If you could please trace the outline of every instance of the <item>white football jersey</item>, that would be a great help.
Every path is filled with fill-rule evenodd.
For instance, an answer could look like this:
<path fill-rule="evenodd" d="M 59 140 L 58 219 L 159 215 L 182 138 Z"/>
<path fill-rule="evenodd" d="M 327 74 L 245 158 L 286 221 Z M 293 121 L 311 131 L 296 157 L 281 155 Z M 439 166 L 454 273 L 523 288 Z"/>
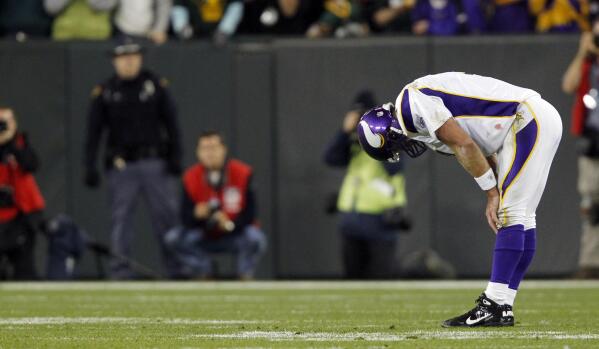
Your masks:
<path fill-rule="evenodd" d="M 518 113 L 518 107 L 529 98 L 540 95 L 535 91 L 516 86 L 494 78 L 456 72 L 449 72 L 425 76 L 414 81 L 403 88 L 396 101 L 396 114 L 404 132 L 412 139 L 421 141 L 434 150 L 453 155 L 451 148 L 439 141 L 434 132 L 449 119 L 453 117 L 478 145 L 485 156 L 496 153 L 502 145 L 505 138 Z"/>

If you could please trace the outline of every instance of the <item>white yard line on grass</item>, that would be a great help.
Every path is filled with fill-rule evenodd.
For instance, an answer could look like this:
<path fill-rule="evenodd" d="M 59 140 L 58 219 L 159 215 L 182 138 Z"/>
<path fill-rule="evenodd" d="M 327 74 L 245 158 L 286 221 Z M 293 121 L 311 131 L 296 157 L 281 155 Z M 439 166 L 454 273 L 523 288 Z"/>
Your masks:
<path fill-rule="evenodd" d="M 53 325 L 76 324 L 103 324 L 107 323 L 122 324 L 147 324 L 202 325 L 235 325 L 258 324 L 271 323 L 271 321 L 243 320 L 226 320 L 204 319 L 176 318 L 130 317 L 17 317 L 13 318 L 0 318 L 0 326 L 5 325 Z"/>
<path fill-rule="evenodd" d="M 481 330 L 467 331 L 448 331 L 414 331 L 397 334 L 372 332 L 355 332 L 345 333 L 323 332 L 309 332 L 303 333 L 287 331 L 277 331 L 273 332 L 265 331 L 248 331 L 226 334 L 199 334 L 184 336 L 180 339 L 225 339 L 252 340 L 261 339 L 271 341 L 352 341 L 358 340 L 371 341 L 402 341 L 418 339 L 462 340 L 481 339 L 542 339 L 599 340 L 599 334 L 571 334 L 563 332 L 551 331 L 502 332 Z"/>
<path fill-rule="evenodd" d="M 364 282 L 342 281 L 267 281 L 245 282 L 151 282 L 144 281 L 140 282 L 36 282 L 4 283 L 0 284 L 0 291 L 7 290 L 37 290 L 41 291 L 84 290 L 88 291 L 101 290 L 169 291 L 174 290 L 309 290 L 400 290 L 425 289 L 480 289 L 486 286 L 487 280 L 469 280 L 465 281 L 443 280 L 441 281 L 376 281 Z M 599 281 L 593 280 L 535 280 L 523 282 L 522 287 L 529 289 L 541 289 L 552 288 L 567 289 L 576 288 L 599 289 Z"/>

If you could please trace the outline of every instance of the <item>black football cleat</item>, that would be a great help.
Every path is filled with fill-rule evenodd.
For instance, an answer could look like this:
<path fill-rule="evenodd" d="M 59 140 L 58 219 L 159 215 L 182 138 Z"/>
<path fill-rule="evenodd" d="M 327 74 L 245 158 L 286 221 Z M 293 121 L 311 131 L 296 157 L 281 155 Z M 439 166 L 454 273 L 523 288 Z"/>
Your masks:
<path fill-rule="evenodd" d="M 514 326 L 515 320 L 514 321 L 514 316 L 512 308 L 512 306 L 510 305 L 505 304 L 500 306 L 501 314 L 499 314 L 499 326 Z"/>
<path fill-rule="evenodd" d="M 514 326 L 514 318 L 511 305 L 500 305 L 490 299 L 483 293 L 476 301 L 476 306 L 468 312 L 460 316 L 447 320 L 442 323 L 442 327 L 467 327 L 490 326 Z"/>

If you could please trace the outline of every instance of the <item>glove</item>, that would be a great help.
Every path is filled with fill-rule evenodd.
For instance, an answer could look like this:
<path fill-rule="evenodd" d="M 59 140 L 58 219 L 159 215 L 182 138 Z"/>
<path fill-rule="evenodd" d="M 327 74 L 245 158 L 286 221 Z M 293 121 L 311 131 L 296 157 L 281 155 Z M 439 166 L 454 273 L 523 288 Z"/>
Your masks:
<path fill-rule="evenodd" d="M 180 163 L 178 160 L 170 159 L 167 162 L 167 169 L 168 173 L 174 176 L 180 176 L 182 172 L 182 168 Z"/>
<path fill-rule="evenodd" d="M 84 180 L 84 184 L 88 187 L 91 188 L 95 188 L 99 187 L 100 183 L 100 176 L 97 170 L 93 169 L 88 169 L 85 174 Z"/>

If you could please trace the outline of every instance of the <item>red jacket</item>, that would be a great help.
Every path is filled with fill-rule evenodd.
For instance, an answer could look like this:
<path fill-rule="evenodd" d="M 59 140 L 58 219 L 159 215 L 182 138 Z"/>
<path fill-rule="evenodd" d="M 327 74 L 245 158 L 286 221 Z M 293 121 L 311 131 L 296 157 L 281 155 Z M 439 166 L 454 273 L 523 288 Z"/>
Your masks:
<path fill-rule="evenodd" d="M 595 58 L 587 58 L 583 63 L 580 82 L 576 92 L 575 101 L 572 110 L 571 133 L 576 136 L 581 136 L 584 131 L 588 111 L 583 102 L 584 95 L 588 93 L 590 89 L 590 79 L 591 69 L 594 63 Z"/>
<path fill-rule="evenodd" d="M 14 205 L 10 207 L 0 207 L 0 223 L 5 223 L 11 221 L 19 214 L 28 214 L 45 209 L 45 201 L 32 174 L 24 171 L 18 163 L 13 159 L 5 159 L 0 160 L 0 186 L 5 190 L 12 191 Z M 15 140 L 15 146 L 18 149 L 26 146 L 24 137 L 19 134 Z"/>
<path fill-rule="evenodd" d="M 183 185 L 188 196 L 195 204 L 202 203 L 208 203 L 214 200 L 218 200 L 221 210 L 233 221 L 245 208 L 247 201 L 248 184 L 252 174 L 252 170 L 250 166 L 238 160 L 232 159 L 226 163 L 226 167 L 223 173 L 224 177 L 224 181 L 222 187 L 216 189 L 210 186 L 206 178 L 206 173 L 205 169 L 201 164 L 197 164 L 189 168 L 183 175 Z"/>

